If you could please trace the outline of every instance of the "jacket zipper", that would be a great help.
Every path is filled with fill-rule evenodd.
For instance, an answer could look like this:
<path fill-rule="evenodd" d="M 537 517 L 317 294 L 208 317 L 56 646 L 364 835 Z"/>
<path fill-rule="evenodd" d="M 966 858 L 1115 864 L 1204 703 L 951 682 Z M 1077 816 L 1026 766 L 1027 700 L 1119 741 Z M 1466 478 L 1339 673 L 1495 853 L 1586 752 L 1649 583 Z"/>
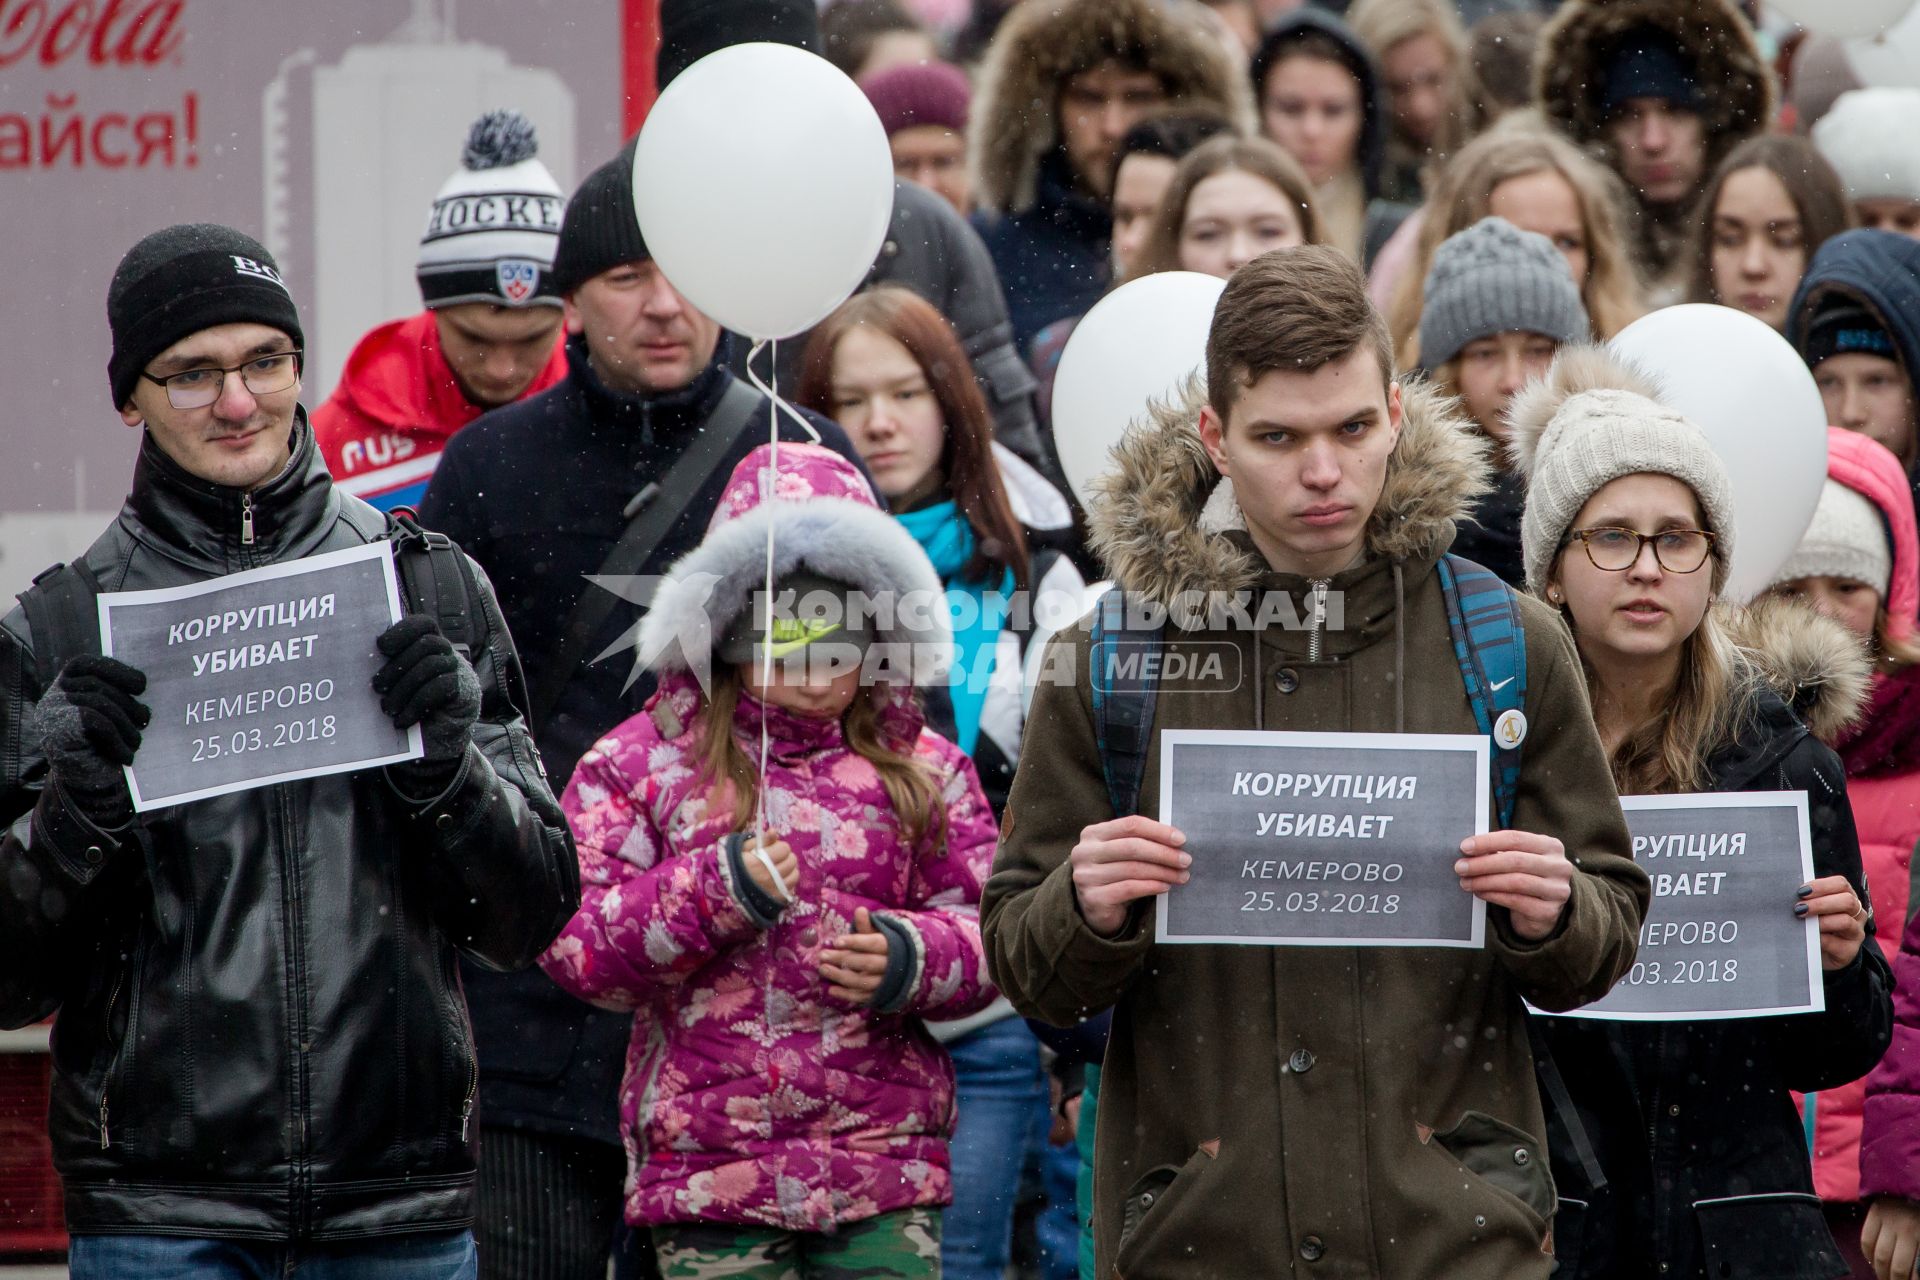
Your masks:
<path fill-rule="evenodd" d="M 296 1101 L 294 1107 L 296 1153 L 293 1160 L 292 1215 L 296 1235 L 305 1231 L 307 1223 L 306 1193 L 309 1176 L 309 1094 L 306 1081 L 306 1045 L 304 929 L 290 837 L 292 828 L 284 788 L 276 787 L 270 829 L 280 850 L 284 901 L 287 919 L 287 952 L 285 958 L 290 977 L 289 1006 L 289 1041 L 294 1053 L 292 1083 Z"/>
<path fill-rule="evenodd" d="M 249 546 L 253 545 L 255 541 L 253 506 L 251 492 L 243 494 L 241 514 L 242 544 Z"/>
<path fill-rule="evenodd" d="M 105 1151 L 110 1148 L 110 1140 L 108 1119 L 109 1105 L 109 1093 L 124 1046 L 124 1038 L 122 1045 L 118 1046 L 110 1060 L 102 1082 L 99 1112 L 100 1148 Z M 112 1009 L 116 1005 L 126 974 L 122 971 L 116 977 L 107 1008 L 107 1024 L 110 1031 Z M 132 1028 L 127 1029 L 130 1034 Z"/>
<path fill-rule="evenodd" d="M 461 1140 L 464 1145 L 469 1139 L 469 1128 L 476 1101 L 478 1080 L 478 1068 L 470 1031 L 467 1038 L 466 1052 L 469 1066 L 469 1085 L 463 1104 L 461 1114 Z"/>
<path fill-rule="evenodd" d="M 1324 630 L 1326 619 L 1326 605 L 1330 579 L 1310 580 L 1309 608 L 1310 614 L 1307 661 L 1312 662 L 1321 662 Z"/>

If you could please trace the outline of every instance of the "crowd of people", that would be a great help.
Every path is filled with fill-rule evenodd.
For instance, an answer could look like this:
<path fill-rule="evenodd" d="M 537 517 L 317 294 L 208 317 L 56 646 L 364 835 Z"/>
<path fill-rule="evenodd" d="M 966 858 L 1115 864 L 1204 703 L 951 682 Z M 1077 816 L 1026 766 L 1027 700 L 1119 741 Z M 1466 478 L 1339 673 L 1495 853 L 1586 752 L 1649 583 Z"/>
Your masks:
<path fill-rule="evenodd" d="M 41 575 L 0 630 L 0 1025 L 54 1018 L 51 1123 L 76 1277 L 905 1278 L 1264 1276 L 1910 1277 L 1920 1256 L 1920 938 L 1908 887 L 1920 809 L 1920 89 L 1859 84 L 1833 40 L 1732 0 L 661 0 L 659 87 L 723 46 L 766 39 L 818 52 L 861 86 L 887 137 L 897 179 L 885 243 L 860 289 L 763 368 L 664 274 L 635 212 L 633 142 L 564 193 L 518 111 L 482 116 L 428 210 L 417 264 L 422 310 L 366 334 L 323 403 L 303 408 L 302 289 L 244 229 L 166 226 L 126 251 L 109 292 L 111 406 L 140 439 L 127 506 L 82 558 Z M 1488 921 L 1482 948 L 1165 946 L 1154 913 L 1210 851 L 1163 820 L 1157 736 L 1176 729 L 1485 735 L 1488 705 L 1454 626 L 1463 574 L 1506 604 L 1524 675 L 1512 697 L 1525 743 L 1493 790 L 1490 832 L 1441 851 Z M 97 596 L 193 584 L 391 542 L 403 608 L 378 638 L 370 692 L 419 757 L 147 808 L 126 781 L 153 716 L 151 674 L 102 650 Z M 1665 1023 L 1571 1018 L 1629 973 L 1652 897 L 1619 798 L 1749 792 L 1804 795 L 1814 874 L 1777 903 L 1818 933 L 1821 1012 Z M 1730 594 L 1738 498 L 1724 457 L 1650 372 L 1606 345 L 1640 317 L 1683 301 L 1738 309 L 1777 332 L 1825 406 L 1828 473 L 1806 535 L 1757 599 Z M 1113 289 L 1172 270 L 1222 279 L 1201 377 L 1116 430 L 1111 472 L 1082 494 L 1067 489 L 1050 429 L 1056 372 L 1083 316 Z M 1242 683 L 1115 689 L 1099 673 L 1106 603 L 1281 597 L 1292 625 L 1211 620 L 1154 635 L 1167 656 L 1232 652 Z M 808 613 L 819 596 L 926 603 L 843 620 Z"/>

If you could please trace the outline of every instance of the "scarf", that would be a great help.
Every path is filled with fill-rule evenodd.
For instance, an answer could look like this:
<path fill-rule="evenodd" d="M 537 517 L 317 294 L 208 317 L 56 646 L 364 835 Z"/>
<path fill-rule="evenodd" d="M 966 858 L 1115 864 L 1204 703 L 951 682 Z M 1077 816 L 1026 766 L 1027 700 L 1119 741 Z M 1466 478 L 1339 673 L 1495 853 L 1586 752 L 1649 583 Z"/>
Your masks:
<path fill-rule="evenodd" d="M 944 585 L 954 633 L 955 658 L 949 682 L 958 746 L 971 756 L 977 744 L 981 714 L 993 669 L 999 635 L 1007 620 L 1008 600 L 1014 589 L 1014 577 L 1009 569 L 997 584 L 964 580 L 959 576 L 976 550 L 974 531 L 953 500 L 948 500 L 895 515 L 928 555 Z"/>

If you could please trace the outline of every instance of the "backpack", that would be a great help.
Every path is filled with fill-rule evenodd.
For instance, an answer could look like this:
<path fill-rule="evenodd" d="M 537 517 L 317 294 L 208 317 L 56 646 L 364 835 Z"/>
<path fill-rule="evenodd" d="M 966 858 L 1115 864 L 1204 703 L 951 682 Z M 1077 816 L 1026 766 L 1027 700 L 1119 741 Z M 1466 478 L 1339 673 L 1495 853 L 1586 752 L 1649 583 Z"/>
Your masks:
<path fill-rule="evenodd" d="M 1520 714 L 1527 687 L 1524 633 L 1514 591 L 1491 571 L 1463 557 L 1446 554 L 1436 562 L 1456 660 L 1480 732 L 1490 737 L 1493 795 L 1500 828 L 1511 827 L 1520 774 L 1522 735 L 1506 733 L 1508 713 Z M 1123 591 L 1116 586 L 1101 596 L 1094 615 L 1090 649 L 1092 706 L 1096 739 L 1114 813 L 1121 817 L 1136 811 L 1151 741 L 1159 664 L 1152 657 L 1164 643 L 1162 627 L 1129 626 Z M 1547 1104 L 1567 1128 L 1571 1145 L 1597 1191 L 1607 1182 L 1550 1051 L 1531 1014 L 1528 1025 L 1538 1080 Z M 1108 650 L 1123 644 L 1141 654 L 1141 661 L 1121 664 L 1105 660 Z"/>
<path fill-rule="evenodd" d="M 446 535 L 420 528 L 410 508 L 397 507 L 389 514 L 385 537 L 392 541 L 404 599 L 417 611 L 435 615 L 442 633 L 470 661 L 474 650 L 485 638 L 479 618 L 481 595 L 469 561 Z M 67 660 L 80 656 L 101 654 L 97 598 L 103 587 L 81 559 L 68 564 L 56 564 L 35 577 L 32 586 L 18 596 L 32 633 L 36 675 L 40 691 L 50 688 Z"/>

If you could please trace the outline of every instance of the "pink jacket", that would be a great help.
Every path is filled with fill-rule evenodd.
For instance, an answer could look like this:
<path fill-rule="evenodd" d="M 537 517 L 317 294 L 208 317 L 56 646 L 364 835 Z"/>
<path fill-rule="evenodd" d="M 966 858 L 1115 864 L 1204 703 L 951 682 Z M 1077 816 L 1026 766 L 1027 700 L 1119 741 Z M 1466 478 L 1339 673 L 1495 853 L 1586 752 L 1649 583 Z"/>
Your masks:
<path fill-rule="evenodd" d="M 563 988 L 602 1006 L 637 1010 L 620 1107 L 631 1172 L 625 1216 L 633 1224 L 703 1221 L 819 1232 L 885 1212 L 950 1200 L 947 1143 L 955 1115 L 952 1067 L 921 1019 L 962 1016 L 991 1004 L 975 906 L 992 859 L 997 829 L 970 762 L 958 748 L 925 728 L 909 689 L 882 684 L 882 735 L 932 769 L 944 798 L 944 822 L 910 845 L 872 765 L 848 748 L 839 722 L 806 719 L 741 695 L 732 730 L 756 757 L 764 718 L 772 747 L 763 784 L 770 833 L 790 844 L 802 868 L 795 903 L 765 930 L 750 918 L 721 841 L 733 830 L 731 801 L 719 806 L 698 774 L 702 696 L 696 679 L 669 656 L 649 709 L 616 728 L 583 757 L 562 800 L 579 844 L 582 907 L 540 963 Z M 770 515 L 782 557 L 823 573 L 878 589 L 923 584 L 909 555 L 925 557 L 903 531 L 876 545 L 891 520 L 879 511 L 855 469 L 827 450 L 782 446 L 778 484 L 762 485 L 767 449 L 756 450 L 736 471 L 707 540 L 668 576 L 759 572 L 765 541 L 728 535 L 722 527 Z M 904 996 L 885 1014 L 829 998 L 817 958 L 863 906 L 904 926 L 913 952 Z M 706 599 L 713 637 L 725 634 L 735 596 L 721 589 Z M 684 602 L 663 588 L 654 612 L 668 617 Z"/>
<path fill-rule="evenodd" d="M 1811 1097 L 1815 1187 L 1824 1200 L 1855 1201 L 1863 1197 L 1863 1172 L 1878 1163 L 1879 1173 L 1867 1172 L 1865 1195 L 1891 1190 L 1920 1200 L 1920 958 L 1911 951 L 1920 939 L 1909 934 L 1894 957 L 1896 976 L 1896 1025 L 1893 1044 L 1880 1067 L 1867 1078 Z M 1848 770 L 1847 790 L 1854 814 L 1880 944 L 1891 954 L 1907 917 L 1910 857 L 1920 836 L 1920 671 L 1877 675 L 1866 715 L 1835 744 Z M 1912 638 L 1920 606 L 1920 550 L 1911 491 L 1897 460 L 1882 447 L 1858 433 L 1832 427 L 1829 433 L 1829 476 L 1870 499 L 1884 515 L 1891 536 L 1892 572 L 1887 596 L 1888 630 L 1896 638 Z"/>

